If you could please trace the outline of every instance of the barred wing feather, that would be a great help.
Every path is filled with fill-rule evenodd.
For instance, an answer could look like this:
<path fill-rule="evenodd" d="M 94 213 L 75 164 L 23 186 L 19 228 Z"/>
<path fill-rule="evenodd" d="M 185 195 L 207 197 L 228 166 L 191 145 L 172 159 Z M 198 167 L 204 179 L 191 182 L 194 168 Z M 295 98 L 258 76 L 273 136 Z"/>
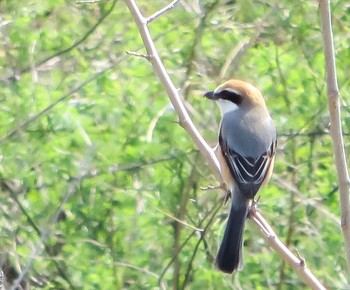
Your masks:
<path fill-rule="evenodd" d="M 270 148 L 260 156 L 256 158 L 248 156 L 244 156 L 240 155 L 231 148 L 226 145 L 228 144 L 221 139 L 219 140 L 223 155 L 232 174 L 238 186 L 238 187 L 245 196 L 250 199 L 254 197 L 268 175 L 273 159 L 275 151 L 276 141 L 272 142 Z"/>

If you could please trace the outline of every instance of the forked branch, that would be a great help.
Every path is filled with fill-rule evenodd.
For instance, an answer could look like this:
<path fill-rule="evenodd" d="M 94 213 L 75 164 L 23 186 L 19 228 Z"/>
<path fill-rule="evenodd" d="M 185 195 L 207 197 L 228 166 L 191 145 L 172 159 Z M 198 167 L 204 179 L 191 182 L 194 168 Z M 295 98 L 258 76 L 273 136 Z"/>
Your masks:
<path fill-rule="evenodd" d="M 154 70 L 165 89 L 174 108 L 178 115 L 180 124 L 192 138 L 198 148 L 211 166 L 217 178 L 221 179 L 220 169 L 218 161 L 212 148 L 207 144 L 194 125 L 189 116 L 178 92 L 171 80 L 159 56 L 149 31 L 147 25 L 148 21 L 141 13 L 135 1 L 131 0 L 132 1 L 125 1 L 137 25 L 144 44 L 147 51 L 148 58 L 153 66 Z"/>

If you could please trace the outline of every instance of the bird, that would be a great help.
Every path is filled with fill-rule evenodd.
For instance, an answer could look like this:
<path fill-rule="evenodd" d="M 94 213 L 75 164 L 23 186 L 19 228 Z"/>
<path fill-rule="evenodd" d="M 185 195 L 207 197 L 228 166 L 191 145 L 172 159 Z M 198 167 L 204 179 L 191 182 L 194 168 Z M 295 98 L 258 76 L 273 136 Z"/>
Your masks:
<path fill-rule="evenodd" d="M 216 267 L 221 271 L 229 274 L 243 269 L 243 256 L 242 252 L 244 227 L 250 205 L 259 190 L 269 179 L 273 171 L 276 146 L 277 146 L 275 125 L 269 113 L 264 99 L 260 91 L 253 85 L 241 80 L 231 79 L 218 86 L 215 90 L 206 92 L 204 97 L 217 103 L 221 112 L 221 120 L 219 128 L 218 143 L 214 149 L 220 165 L 221 174 L 228 195 L 232 200 L 225 231 L 215 261 Z"/>

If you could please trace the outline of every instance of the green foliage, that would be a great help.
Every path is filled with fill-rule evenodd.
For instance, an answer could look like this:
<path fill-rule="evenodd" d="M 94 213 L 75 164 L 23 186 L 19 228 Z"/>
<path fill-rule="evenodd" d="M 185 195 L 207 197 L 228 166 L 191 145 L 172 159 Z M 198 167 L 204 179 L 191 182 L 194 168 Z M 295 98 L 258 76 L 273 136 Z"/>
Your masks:
<path fill-rule="evenodd" d="M 0 133 L 1 147 L 0 177 L 1 183 L 1 262 L 9 286 L 23 270 L 28 271 L 22 283 L 24 287 L 51 289 L 210 289 L 302 289 L 306 287 L 292 270 L 269 247 L 257 229 L 248 221 L 245 236 L 245 268 L 234 277 L 222 274 L 215 269 L 213 262 L 223 230 L 227 207 L 220 207 L 220 191 L 203 191 L 201 187 L 218 184 L 187 134 L 177 123 L 178 119 L 150 64 L 143 58 L 127 55 L 124 51 L 145 52 L 135 24 L 123 1 L 107 1 L 89 4 L 80 4 L 70 1 L 45 1 L 31 0 L 19 4 L 13 0 L 2 3 L 0 63 L 1 79 Z M 181 1 L 178 6 L 149 25 L 158 50 L 172 79 L 188 103 L 193 120 L 210 144 L 215 144 L 219 115 L 215 106 L 201 97 L 204 92 L 231 77 L 247 80 L 255 84 L 264 94 L 278 131 L 278 151 L 274 175 L 268 186 L 261 191 L 260 208 L 281 239 L 305 258 L 308 266 L 323 283 L 335 289 L 345 289 L 347 284 L 345 254 L 340 226 L 336 176 L 329 133 L 323 52 L 317 1 L 193 1 Z M 346 146 L 349 146 L 348 132 L 350 116 L 347 106 L 349 90 L 349 4 L 343 0 L 332 1 L 339 83 L 344 104 L 343 119 Z M 165 6 L 164 1 L 138 1 L 146 17 Z M 227 61 L 231 62 L 226 72 L 220 72 Z M 203 236 L 192 228 L 206 229 Z M 239 52 L 230 60 L 234 49 Z"/>

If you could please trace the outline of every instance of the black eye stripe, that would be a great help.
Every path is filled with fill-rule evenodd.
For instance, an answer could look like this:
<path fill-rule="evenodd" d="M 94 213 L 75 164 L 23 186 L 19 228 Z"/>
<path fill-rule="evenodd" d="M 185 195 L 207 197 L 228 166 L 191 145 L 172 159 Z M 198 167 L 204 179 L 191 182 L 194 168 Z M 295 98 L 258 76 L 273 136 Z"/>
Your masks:
<path fill-rule="evenodd" d="M 228 100 L 238 105 L 241 104 L 242 100 L 242 96 L 232 91 L 227 90 L 223 90 L 218 93 L 216 93 L 217 96 L 222 99 Z"/>

